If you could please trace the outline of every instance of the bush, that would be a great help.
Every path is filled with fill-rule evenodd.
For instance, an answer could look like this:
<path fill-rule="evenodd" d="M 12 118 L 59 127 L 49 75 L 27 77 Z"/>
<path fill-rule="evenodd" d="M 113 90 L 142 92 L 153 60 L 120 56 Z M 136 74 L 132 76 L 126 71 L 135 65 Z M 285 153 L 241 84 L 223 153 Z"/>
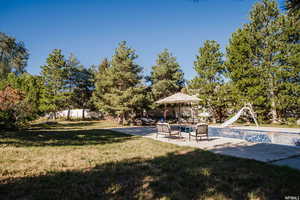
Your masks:
<path fill-rule="evenodd" d="M 12 120 L 12 116 L 9 112 L 5 111 L 0 111 L 0 129 L 8 129 L 15 128 L 15 124 Z"/>
<path fill-rule="evenodd" d="M 31 114 L 27 112 L 24 108 L 22 108 L 18 107 L 14 109 L 4 110 L 6 111 L 0 110 L 0 129 L 20 129 L 25 127 L 32 118 Z"/>
<path fill-rule="evenodd" d="M 12 129 L 21 128 L 26 125 L 28 121 L 32 119 L 32 114 L 30 111 L 29 105 L 24 101 L 24 97 L 22 92 L 9 86 L 8 86 L 4 88 L 6 89 L 0 91 L 0 128 L 3 129 Z"/>

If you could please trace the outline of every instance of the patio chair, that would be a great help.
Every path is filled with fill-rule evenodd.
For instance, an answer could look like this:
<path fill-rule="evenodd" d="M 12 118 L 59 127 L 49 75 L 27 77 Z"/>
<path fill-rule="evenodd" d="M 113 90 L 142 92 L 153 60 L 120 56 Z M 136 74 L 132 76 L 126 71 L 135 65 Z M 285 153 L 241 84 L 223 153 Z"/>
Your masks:
<path fill-rule="evenodd" d="M 191 139 L 191 137 L 195 137 L 196 138 L 196 142 L 198 142 L 198 139 L 199 137 L 201 141 L 202 137 L 206 137 L 208 141 L 209 137 L 208 139 L 208 125 L 203 123 L 200 123 L 196 125 L 196 128 L 194 132 L 190 132 L 189 135 L 189 142 Z"/>
<path fill-rule="evenodd" d="M 178 130 L 172 130 L 169 124 L 170 123 L 158 123 L 156 124 L 157 130 L 156 139 L 158 136 L 159 135 L 166 135 L 171 137 L 173 136 L 182 137 L 181 134 L 182 133 Z"/>

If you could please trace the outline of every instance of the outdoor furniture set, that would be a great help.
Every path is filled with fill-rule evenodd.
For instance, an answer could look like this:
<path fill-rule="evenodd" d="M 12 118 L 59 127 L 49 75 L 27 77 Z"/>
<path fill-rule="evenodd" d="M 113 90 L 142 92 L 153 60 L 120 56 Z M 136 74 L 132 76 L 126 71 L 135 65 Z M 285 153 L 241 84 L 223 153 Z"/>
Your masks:
<path fill-rule="evenodd" d="M 180 125 L 175 128 L 172 128 L 169 123 L 158 123 L 156 124 L 157 130 L 156 139 L 158 136 L 159 135 L 164 135 L 170 137 L 176 137 L 183 138 L 182 136 L 182 132 L 188 133 L 189 135 L 189 140 L 190 142 L 191 138 L 195 138 L 197 142 L 203 138 L 206 138 L 208 141 L 208 125 L 203 123 L 198 123 L 198 124 L 194 126 L 188 125 Z"/>
<path fill-rule="evenodd" d="M 193 112 L 192 108 L 193 104 L 197 104 L 200 100 L 196 95 L 191 96 L 187 94 L 179 92 L 174 94 L 170 96 L 159 100 L 154 103 L 160 104 L 164 104 L 165 106 L 165 110 L 163 119 L 166 120 L 167 118 L 167 104 L 177 104 L 178 106 L 178 111 L 176 116 L 178 116 L 179 120 L 178 119 L 179 124 L 176 129 L 172 129 L 169 123 L 157 123 L 157 132 L 156 137 L 158 137 L 158 135 L 162 135 L 169 136 L 169 137 L 176 136 L 183 139 L 182 134 L 183 133 L 188 133 L 189 135 L 189 139 L 190 141 L 192 137 L 195 137 L 196 141 L 201 140 L 203 136 L 204 137 L 208 138 L 208 125 L 206 124 L 199 123 L 198 124 L 199 120 L 195 118 L 194 112 Z M 182 119 L 181 116 L 181 112 L 180 108 L 182 105 L 186 105 L 187 104 L 191 106 L 190 113 L 190 115 L 188 115 L 192 118 L 186 119 Z M 198 123 L 195 126 L 191 125 L 187 125 L 190 124 L 195 124 L 193 123 Z"/>

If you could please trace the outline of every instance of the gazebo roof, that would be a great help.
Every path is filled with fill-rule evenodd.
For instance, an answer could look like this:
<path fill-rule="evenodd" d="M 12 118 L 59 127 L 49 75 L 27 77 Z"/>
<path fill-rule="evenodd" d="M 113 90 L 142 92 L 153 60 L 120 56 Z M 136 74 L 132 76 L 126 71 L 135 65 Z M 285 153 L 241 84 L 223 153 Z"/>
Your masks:
<path fill-rule="evenodd" d="M 181 103 L 196 103 L 200 101 L 200 99 L 195 96 L 191 96 L 183 93 L 175 93 L 175 94 L 170 96 L 163 99 L 161 99 L 155 102 L 156 103 L 160 104 L 164 104 Z"/>

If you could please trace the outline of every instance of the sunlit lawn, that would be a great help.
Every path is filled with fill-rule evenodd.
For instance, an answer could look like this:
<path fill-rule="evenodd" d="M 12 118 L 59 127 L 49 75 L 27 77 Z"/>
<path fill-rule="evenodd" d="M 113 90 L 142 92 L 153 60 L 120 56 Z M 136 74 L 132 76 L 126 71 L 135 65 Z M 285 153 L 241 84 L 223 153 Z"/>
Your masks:
<path fill-rule="evenodd" d="M 197 149 L 178 146 L 136 136 L 131 136 L 107 130 L 99 129 L 111 126 L 117 126 L 114 122 L 65 122 L 49 125 L 34 125 L 31 130 L 19 132 L 0 132 L 0 199 L 147 199 L 279 199 L 284 199 L 284 196 L 291 196 L 300 195 L 300 171 L 295 170 L 284 167 L 275 166 L 251 160 L 241 159 L 219 155 Z"/>

